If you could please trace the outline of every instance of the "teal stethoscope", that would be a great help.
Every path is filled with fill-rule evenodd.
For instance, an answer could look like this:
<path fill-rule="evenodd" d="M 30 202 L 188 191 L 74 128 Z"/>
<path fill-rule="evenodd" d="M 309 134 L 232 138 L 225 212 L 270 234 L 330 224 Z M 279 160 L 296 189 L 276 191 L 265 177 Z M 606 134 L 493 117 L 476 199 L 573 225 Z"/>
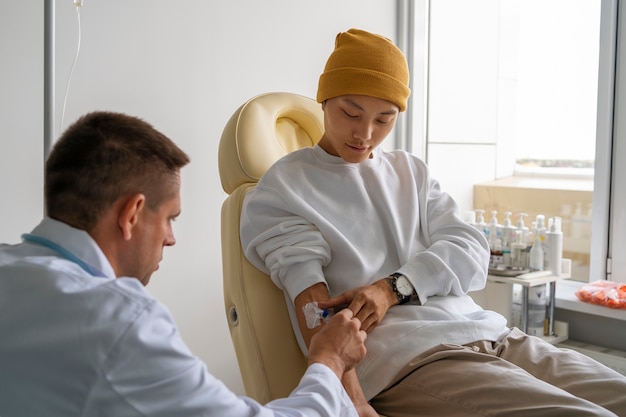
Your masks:
<path fill-rule="evenodd" d="M 24 234 L 20 237 L 25 241 L 26 241 L 46 247 L 56 252 L 64 258 L 76 264 L 89 274 L 96 277 L 106 277 L 106 275 L 96 268 L 88 264 L 69 251 L 58 244 L 48 239 L 32 234 Z"/>

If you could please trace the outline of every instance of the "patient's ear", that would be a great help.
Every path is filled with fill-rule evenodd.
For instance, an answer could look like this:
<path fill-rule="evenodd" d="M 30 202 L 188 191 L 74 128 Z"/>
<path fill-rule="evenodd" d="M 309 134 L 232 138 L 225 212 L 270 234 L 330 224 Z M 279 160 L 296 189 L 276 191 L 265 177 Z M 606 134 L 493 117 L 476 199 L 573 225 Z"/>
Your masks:
<path fill-rule="evenodd" d="M 130 240 L 132 237 L 133 228 L 137 225 L 139 218 L 145 206 L 145 195 L 140 193 L 128 198 L 122 205 L 118 215 L 118 224 L 123 234 L 124 240 Z"/>

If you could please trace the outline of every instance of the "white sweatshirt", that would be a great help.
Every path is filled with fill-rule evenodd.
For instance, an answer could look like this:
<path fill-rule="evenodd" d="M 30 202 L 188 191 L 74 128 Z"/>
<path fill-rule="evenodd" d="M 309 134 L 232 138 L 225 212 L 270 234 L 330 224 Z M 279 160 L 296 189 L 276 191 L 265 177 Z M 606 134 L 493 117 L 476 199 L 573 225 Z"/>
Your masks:
<path fill-rule="evenodd" d="M 481 232 L 458 217 L 458 207 L 451 197 L 440 190 L 438 182 L 430 177 L 427 166 L 418 158 L 404 151 L 387 152 L 377 147 L 372 158 L 360 163 L 348 163 L 317 146 L 296 151 L 279 160 L 263 177 L 245 199 L 241 221 L 241 238 L 246 256 L 257 268 L 270 274 L 275 284 L 285 291 L 293 327 L 302 350 L 307 353 L 296 319 L 293 302 L 298 294 L 316 283 L 325 282 L 332 297 L 353 288 L 370 284 L 394 272 L 399 272 L 407 276 L 417 291 L 422 305 L 399 305 L 391 308 L 383 320 L 367 337 L 367 357 L 357 366 L 357 373 L 367 399 L 371 399 L 391 382 L 401 368 L 417 355 L 441 343 L 464 344 L 480 340 L 496 340 L 506 329 L 506 319 L 475 304 L 467 292 L 481 289 L 485 286 L 489 257 L 488 244 Z"/>

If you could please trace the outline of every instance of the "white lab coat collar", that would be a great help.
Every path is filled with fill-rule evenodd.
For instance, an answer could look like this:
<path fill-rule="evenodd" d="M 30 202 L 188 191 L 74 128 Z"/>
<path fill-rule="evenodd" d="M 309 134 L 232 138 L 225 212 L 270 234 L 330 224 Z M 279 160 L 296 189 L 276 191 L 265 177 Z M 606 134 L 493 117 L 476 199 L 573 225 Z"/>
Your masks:
<path fill-rule="evenodd" d="M 67 224 L 48 217 L 44 217 L 40 224 L 34 228 L 31 234 L 51 241 L 65 249 L 84 262 L 102 273 L 106 278 L 116 278 L 115 273 L 109 261 L 96 242 L 86 231 L 75 228 Z"/>

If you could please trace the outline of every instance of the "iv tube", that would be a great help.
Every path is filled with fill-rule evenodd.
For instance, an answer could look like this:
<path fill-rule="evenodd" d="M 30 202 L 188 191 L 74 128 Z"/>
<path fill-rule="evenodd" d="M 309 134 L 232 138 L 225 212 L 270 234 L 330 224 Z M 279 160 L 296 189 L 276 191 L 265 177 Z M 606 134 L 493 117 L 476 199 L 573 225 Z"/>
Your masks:
<path fill-rule="evenodd" d="M 74 4 L 76 7 L 77 18 L 78 34 L 77 47 L 75 56 L 71 66 L 67 81 L 62 110 L 61 119 L 59 126 L 58 125 L 59 132 L 62 130 L 65 116 L 65 112 L 68 98 L 71 81 L 74 69 L 79 57 L 80 51 L 82 34 L 80 14 L 80 10 L 83 4 L 83 0 L 74 0 Z"/>

